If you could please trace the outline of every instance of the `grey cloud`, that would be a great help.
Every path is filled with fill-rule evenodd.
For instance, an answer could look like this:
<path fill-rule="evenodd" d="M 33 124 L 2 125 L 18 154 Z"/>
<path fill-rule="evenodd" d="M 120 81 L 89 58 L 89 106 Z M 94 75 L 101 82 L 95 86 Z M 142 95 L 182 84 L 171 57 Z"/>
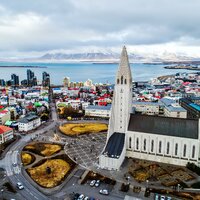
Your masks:
<path fill-rule="evenodd" d="M 39 51 L 57 49 L 67 49 L 79 46 L 98 46 L 116 46 L 124 43 L 132 45 L 164 44 L 170 42 L 180 42 L 186 45 L 194 45 L 199 44 L 200 27 L 198 25 L 200 17 L 199 6 L 200 8 L 200 1 L 196 0 L 187 1 L 179 0 L 170 1 L 166 0 L 101 0 L 61 0 L 57 1 L 51 0 L 1 0 L 0 5 L 7 10 L 0 14 L 0 41 L 1 45 L 0 50 L 6 50 L 15 49 L 21 51 Z M 18 16 L 23 16 L 28 20 L 15 21 Z M 31 19 L 31 13 L 33 16 Z"/>

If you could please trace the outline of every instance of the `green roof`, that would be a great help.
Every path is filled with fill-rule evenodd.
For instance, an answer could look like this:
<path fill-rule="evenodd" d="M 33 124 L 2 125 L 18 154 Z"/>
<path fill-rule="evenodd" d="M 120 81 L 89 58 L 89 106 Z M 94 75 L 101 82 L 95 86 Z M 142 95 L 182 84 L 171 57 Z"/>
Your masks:
<path fill-rule="evenodd" d="M 34 106 L 39 107 L 43 106 L 42 105 L 40 102 L 36 102 L 35 101 Z"/>
<path fill-rule="evenodd" d="M 5 123 L 6 126 L 10 126 L 13 122 L 16 122 L 14 121 L 7 120 Z"/>

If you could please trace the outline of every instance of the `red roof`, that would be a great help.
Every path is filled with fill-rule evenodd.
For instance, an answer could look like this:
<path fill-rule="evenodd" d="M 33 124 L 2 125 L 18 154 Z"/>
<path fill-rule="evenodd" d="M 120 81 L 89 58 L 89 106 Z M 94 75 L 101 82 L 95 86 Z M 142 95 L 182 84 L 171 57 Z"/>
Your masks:
<path fill-rule="evenodd" d="M 5 114 L 9 111 L 5 110 L 1 110 L 3 111 L 0 111 L 1 114 Z"/>
<path fill-rule="evenodd" d="M 13 129 L 6 126 L 0 125 L 0 134 L 3 134 L 4 133 L 12 130 Z"/>

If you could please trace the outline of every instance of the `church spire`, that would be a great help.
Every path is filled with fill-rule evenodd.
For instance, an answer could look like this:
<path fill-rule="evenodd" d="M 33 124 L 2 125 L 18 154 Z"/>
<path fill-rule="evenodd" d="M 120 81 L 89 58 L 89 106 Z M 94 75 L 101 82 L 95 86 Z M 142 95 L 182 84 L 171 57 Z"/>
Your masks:
<path fill-rule="evenodd" d="M 126 47 L 124 46 L 121 53 L 120 62 L 116 78 L 116 84 L 125 84 L 129 83 L 132 84 L 132 78 L 130 66 L 127 52 Z"/>

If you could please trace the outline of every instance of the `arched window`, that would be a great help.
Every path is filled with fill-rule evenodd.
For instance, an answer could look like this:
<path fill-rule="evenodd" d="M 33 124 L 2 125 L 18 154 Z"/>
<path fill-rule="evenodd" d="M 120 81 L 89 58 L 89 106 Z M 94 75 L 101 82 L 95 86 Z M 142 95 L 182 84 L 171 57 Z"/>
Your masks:
<path fill-rule="evenodd" d="M 178 153 L 178 144 L 176 142 L 175 147 L 175 155 L 179 154 Z"/>
<path fill-rule="evenodd" d="M 192 158 L 196 157 L 195 156 L 195 145 L 193 145 L 192 150 Z"/>
<path fill-rule="evenodd" d="M 146 150 L 146 139 L 144 139 L 144 143 L 143 146 L 144 144 L 143 148 L 145 152 Z"/>
<path fill-rule="evenodd" d="M 163 142 L 159 141 L 159 153 L 161 153 L 162 147 L 162 143 Z"/>
<path fill-rule="evenodd" d="M 123 84 L 123 76 L 121 76 L 121 84 Z"/>
<path fill-rule="evenodd" d="M 117 80 L 117 84 L 119 84 L 119 77 Z"/>
<path fill-rule="evenodd" d="M 186 157 L 186 144 L 184 144 L 183 155 L 183 157 Z"/>
<path fill-rule="evenodd" d="M 127 79 L 126 80 L 125 78 L 124 83 L 127 84 Z"/>
<path fill-rule="evenodd" d="M 151 143 L 151 152 L 155 151 L 154 150 L 154 140 L 152 140 Z"/>
<path fill-rule="evenodd" d="M 138 151 L 139 147 L 139 138 L 137 138 L 136 141 L 136 148 Z"/>
<path fill-rule="evenodd" d="M 167 142 L 167 154 L 169 154 L 170 144 L 171 143 Z"/>
<path fill-rule="evenodd" d="M 130 136 L 129 138 L 129 148 L 131 148 L 131 144 L 132 140 Z"/>

